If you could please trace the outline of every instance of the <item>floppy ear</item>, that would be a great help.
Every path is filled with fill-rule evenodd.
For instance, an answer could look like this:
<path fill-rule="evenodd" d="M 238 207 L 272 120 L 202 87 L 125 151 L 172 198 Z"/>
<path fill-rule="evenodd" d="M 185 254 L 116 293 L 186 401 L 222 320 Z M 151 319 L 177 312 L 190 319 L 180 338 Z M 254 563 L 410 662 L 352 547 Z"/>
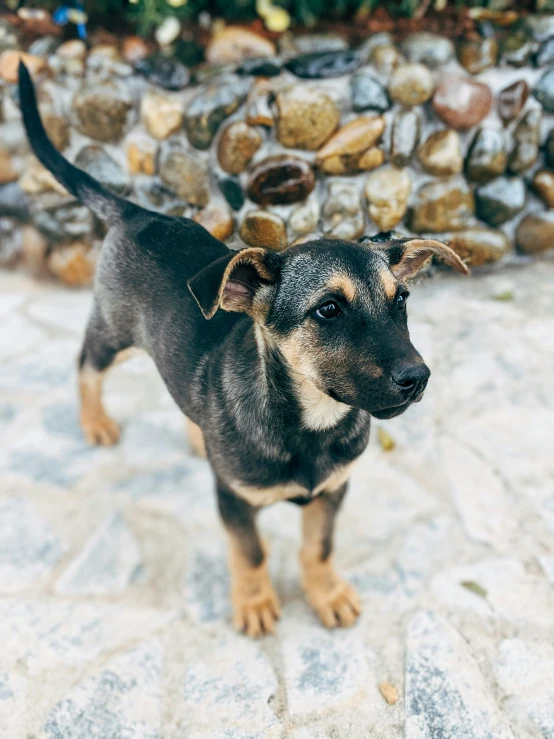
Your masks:
<path fill-rule="evenodd" d="M 389 256 L 390 268 L 394 275 L 400 280 L 410 278 L 416 274 L 428 257 L 435 255 L 441 258 L 444 262 L 455 270 L 466 275 L 470 274 L 470 270 L 454 251 L 449 247 L 437 240 L 416 238 L 397 240 L 386 249 Z"/>
<path fill-rule="evenodd" d="M 248 248 L 238 252 L 232 252 L 208 265 L 188 281 L 188 286 L 206 319 L 211 319 L 219 308 L 234 312 L 244 312 L 256 319 L 265 316 L 269 303 L 269 287 L 277 282 L 280 272 L 280 258 L 276 253 L 260 248 Z"/>

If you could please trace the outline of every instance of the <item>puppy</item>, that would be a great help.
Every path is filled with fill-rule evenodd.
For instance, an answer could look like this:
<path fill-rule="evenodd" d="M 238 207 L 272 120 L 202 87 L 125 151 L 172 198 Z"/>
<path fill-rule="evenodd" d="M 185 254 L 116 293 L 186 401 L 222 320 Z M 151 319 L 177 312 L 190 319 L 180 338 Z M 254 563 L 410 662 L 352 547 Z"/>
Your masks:
<path fill-rule="evenodd" d="M 256 514 L 261 507 L 285 499 L 303 507 L 302 585 L 308 601 L 326 627 L 351 626 L 360 615 L 360 602 L 353 588 L 336 573 L 332 560 L 334 520 L 344 498 L 352 465 L 367 446 L 371 416 L 384 420 L 397 416 L 422 398 L 430 372 L 410 341 L 407 325 L 407 279 L 413 276 L 429 256 L 437 255 L 460 273 L 469 272 L 453 250 L 436 240 L 402 239 L 371 246 L 323 238 L 277 253 L 257 247 L 233 252 L 193 221 L 153 213 L 119 198 L 60 156 L 47 137 L 38 114 L 33 85 L 26 68 L 21 64 L 19 84 L 23 120 L 33 150 L 44 166 L 76 197 L 109 225 L 96 273 L 93 305 L 79 362 L 81 425 L 90 444 L 113 444 L 119 437 L 118 427 L 104 409 L 101 397 L 102 379 L 120 354 L 131 347 L 142 347 L 152 357 L 172 397 L 193 426 L 196 447 L 204 447 L 215 476 L 219 511 L 229 539 L 234 626 L 252 636 L 274 631 L 280 605 L 268 575 L 266 551 L 256 529 Z"/>

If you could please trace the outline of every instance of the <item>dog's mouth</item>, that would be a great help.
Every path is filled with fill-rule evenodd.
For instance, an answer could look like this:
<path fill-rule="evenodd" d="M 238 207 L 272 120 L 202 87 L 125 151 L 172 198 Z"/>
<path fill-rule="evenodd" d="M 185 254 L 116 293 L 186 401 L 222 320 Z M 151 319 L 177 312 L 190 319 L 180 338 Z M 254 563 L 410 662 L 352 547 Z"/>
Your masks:
<path fill-rule="evenodd" d="M 393 418 L 402 414 L 414 403 L 419 403 L 422 399 L 425 391 L 423 390 L 402 403 L 396 405 L 375 409 L 365 409 L 374 417 L 379 420 L 385 420 Z M 349 405 L 353 405 L 352 403 L 342 400 L 334 390 L 327 390 L 327 394 L 337 402 Z"/>

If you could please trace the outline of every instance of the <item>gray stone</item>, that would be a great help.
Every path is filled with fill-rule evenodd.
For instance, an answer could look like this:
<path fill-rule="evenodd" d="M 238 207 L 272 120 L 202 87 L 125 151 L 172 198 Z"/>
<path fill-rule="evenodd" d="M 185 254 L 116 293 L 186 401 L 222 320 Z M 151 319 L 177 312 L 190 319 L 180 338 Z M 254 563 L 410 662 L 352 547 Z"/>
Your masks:
<path fill-rule="evenodd" d="M 448 38 L 435 34 L 424 31 L 410 34 L 401 45 L 401 50 L 405 57 L 411 62 L 415 62 L 424 64 L 434 69 L 446 65 L 454 56 L 455 50 L 453 42 Z"/>
<path fill-rule="evenodd" d="M 391 138 L 391 163 L 399 167 L 404 167 L 409 164 L 414 151 L 419 142 L 420 136 L 421 121 L 419 113 L 413 109 L 398 110 L 393 122 Z"/>
<path fill-rule="evenodd" d="M 250 86 L 250 79 L 237 78 L 227 80 L 200 92 L 187 104 L 184 119 L 184 124 L 191 144 L 198 149 L 207 149 L 222 122 L 244 102 Z"/>
<path fill-rule="evenodd" d="M 231 635 L 218 639 L 217 648 L 204 659 L 188 662 L 182 686 L 183 702 L 182 737 L 192 738 L 243 739 L 250 737 L 276 739 L 282 734 L 278 719 L 269 704 L 277 690 L 277 678 L 267 658 L 256 644 L 236 635 Z"/>
<path fill-rule="evenodd" d="M 133 108 L 133 101 L 124 85 L 117 85 L 113 83 L 104 83 L 100 85 L 83 86 L 74 97 L 72 104 L 72 113 L 75 126 L 84 134 L 96 140 L 105 142 L 116 141 L 122 136 L 127 124 L 129 111 Z"/>
<path fill-rule="evenodd" d="M 373 75 L 372 71 L 362 70 L 354 75 L 351 80 L 352 107 L 354 111 L 374 110 L 381 113 L 389 109 L 390 103 L 386 89 Z"/>
<path fill-rule="evenodd" d="M 8 498 L 0 501 L 0 591 L 9 592 L 24 589 L 37 582 L 53 569 L 63 553 L 63 546 L 57 536 L 29 502 L 18 498 Z"/>
<path fill-rule="evenodd" d="M 495 668 L 497 681 L 502 693 L 502 704 L 514 727 L 519 729 L 519 736 L 532 736 L 531 731 L 539 731 L 542 738 L 550 739 L 554 736 L 554 648 L 550 642 L 527 642 L 516 638 L 503 640 L 500 644 Z"/>
<path fill-rule="evenodd" d="M 479 218 L 493 226 L 498 226 L 513 218 L 524 209 L 526 201 L 526 192 L 525 185 L 522 179 L 514 177 L 510 178 L 504 177 L 499 177 L 479 187 L 475 190 L 476 213 Z"/>
<path fill-rule="evenodd" d="M 56 590 L 61 593 L 75 593 L 93 595 L 120 593 L 126 589 L 136 576 L 141 565 L 141 559 L 138 545 L 134 536 L 127 526 L 121 513 L 115 511 L 104 521 L 79 554 L 56 583 Z"/>
<path fill-rule="evenodd" d="M 170 188 L 181 198 L 192 205 L 203 207 L 207 205 L 209 200 L 209 179 L 207 162 L 183 148 L 178 142 L 168 142 L 162 145 L 160 156 L 159 172 L 162 182 Z"/>
<path fill-rule="evenodd" d="M 78 154 L 75 160 L 75 165 L 89 174 L 114 193 L 118 195 L 122 195 L 126 194 L 129 188 L 129 180 L 123 169 L 102 147 L 95 145 L 90 145 L 83 148 Z"/>
<path fill-rule="evenodd" d="M 406 696 L 405 739 L 445 739 L 450 737 L 461 739 L 514 739 L 513 734 L 506 724 L 481 673 L 477 662 L 460 635 L 444 620 L 426 611 L 419 611 L 408 624 L 406 663 Z"/>
<path fill-rule="evenodd" d="M 133 649 L 109 661 L 100 673 L 77 685 L 51 711 L 44 726 L 44 732 L 49 739 L 89 739 L 93 737 L 145 739 L 159 739 L 162 715 L 161 696 L 162 648 L 160 641 L 142 642 Z"/>
<path fill-rule="evenodd" d="M 187 560 L 187 569 L 184 585 L 185 608 L 188 614 L 195 622 L 202 623 L 221 621 L 229 621 L 231 616 L 230 589 L 230 581 L 227 558 L 227 552 L 224 539 L 206 539 L 205 537 L 201 540 L 195 539 L 190 542 Z"/>

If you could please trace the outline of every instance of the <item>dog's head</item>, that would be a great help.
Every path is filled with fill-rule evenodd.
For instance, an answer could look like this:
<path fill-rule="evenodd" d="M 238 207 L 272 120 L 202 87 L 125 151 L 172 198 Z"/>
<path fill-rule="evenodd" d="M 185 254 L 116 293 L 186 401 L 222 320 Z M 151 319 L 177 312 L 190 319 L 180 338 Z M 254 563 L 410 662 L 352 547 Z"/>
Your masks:
<path fill-rule="evenodd" d="M 407 324 L 407 282 L 431 255 L 437 255 L 459 272 L 468 273 L 467 268 L 452 249 L 437 241 L 416 238 L 395 240 L 371 246 L 333 240 L 317 240 L 277 253 L 261 249 L 251 248 L 225 256 L 205 268 L 189 282 L 189 287 L 205 317 L 209 320 L 218 309 L 248 313 L 261 329 L 259 333 L 269 346 L 281 352 L 299 385 L 309 384 L 318 392 L 344 405 L 364 409 L 378 418 L 392 418 L 422 398 L 430 372 L 410 340 Z"/>

